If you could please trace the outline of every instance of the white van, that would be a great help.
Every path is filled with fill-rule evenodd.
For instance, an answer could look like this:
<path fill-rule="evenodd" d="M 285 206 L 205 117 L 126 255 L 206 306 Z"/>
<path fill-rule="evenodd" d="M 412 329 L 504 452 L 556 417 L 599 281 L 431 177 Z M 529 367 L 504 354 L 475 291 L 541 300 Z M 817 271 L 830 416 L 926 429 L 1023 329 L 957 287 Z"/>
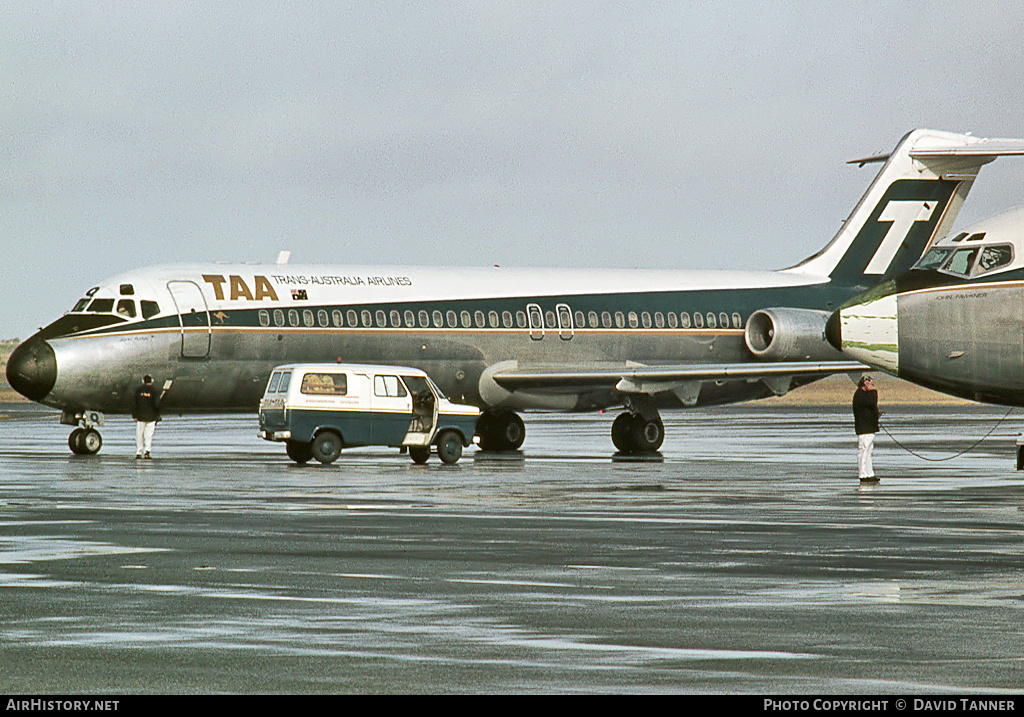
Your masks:
<path fill-rule="evenodd" d="M 476 407 L 451 403 L 423 371 L 408 367 L 358 364 L 294 364 L 279 366 L 273 370 L 259 409 L 260 437 L 272 441 L 285 442 L 288 456 L 301 465 L 313 458 L 327 465 L 337 459 L 343 447 L 372 445 L 407 446 L 413 461 L 423 463 L 429 459 L 431 445 L 436 445 L 439 458 L 446 464 L 458 462 L 464 446 L 470 446 L 480 412 Z"/>

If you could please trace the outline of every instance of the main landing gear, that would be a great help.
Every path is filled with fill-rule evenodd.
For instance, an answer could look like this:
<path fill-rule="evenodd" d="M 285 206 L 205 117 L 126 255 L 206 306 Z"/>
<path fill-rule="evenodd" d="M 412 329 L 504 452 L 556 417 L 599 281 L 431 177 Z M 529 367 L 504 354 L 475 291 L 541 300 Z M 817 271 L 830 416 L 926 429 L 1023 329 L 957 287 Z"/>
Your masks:
<path fill-rule="evenodd" d="M 633 455 L 657 452 L 663 443 L 665 436 L 664 426 L 660 417 L 656 414 L 652 417 L 627 411 L 619 415 L 613 423 L 611 431 L 612 442 L 621 454 L 628 455 Z"/>
<path fill-rule="evenodd" d="M 96 427 L 102 424 L 103 415 L 95 410 L 86 412 L 73 414 L 66 412 L 61 416 L 61 424 L 79 426 L 71 432 L 68 441 L 69 448 L 75 455 L 96 455 L 102 447 L 102 438 Z"/>
<path fill-rule="evenodd" d="M 516 451 L 521 447 L 525 439 L 525 426 L 521 418 L 511 410 L 489 410 L 483 412 L 477 423 L 476 432 L 479 437 L 479 448 L 484 451 Z"/>

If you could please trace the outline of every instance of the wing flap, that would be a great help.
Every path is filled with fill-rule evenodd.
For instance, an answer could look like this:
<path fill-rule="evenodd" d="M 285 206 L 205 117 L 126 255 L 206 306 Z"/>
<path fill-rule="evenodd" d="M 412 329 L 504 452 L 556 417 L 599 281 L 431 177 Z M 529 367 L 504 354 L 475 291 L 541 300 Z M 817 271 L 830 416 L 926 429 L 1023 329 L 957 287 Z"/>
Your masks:
<path fill-rule="evenodd" d="M 538 391 L 567 391 L 575 389 L 614 388 L 627 393 L 652 393 L 677 389 L 679 385 L 708 381 L 741 380 L 753 381 L 775 377 L 804 377 L 868 371 L 869 367 L 858 362 L 846 361 L 842 362 L 798 362 L 691 364 L 644 366 L 629 365 L 597 366 L 542 366 L 528 367 L 512 366 L 495 371 L 491 377 L 500 386 L 509 391 L 521 390 Z"/>

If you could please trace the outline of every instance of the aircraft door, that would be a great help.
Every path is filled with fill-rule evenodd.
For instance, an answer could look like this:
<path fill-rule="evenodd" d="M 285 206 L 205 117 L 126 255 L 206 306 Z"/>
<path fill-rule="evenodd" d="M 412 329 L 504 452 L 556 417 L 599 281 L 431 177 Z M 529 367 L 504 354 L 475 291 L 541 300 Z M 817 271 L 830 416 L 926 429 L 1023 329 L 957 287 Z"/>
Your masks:
<path fill-rule="evenodd" d="M 211 323 L 209 311 L 201 289 L 197 284 L 191 281 L 169 281 L 167 285 L 175 304 L 181 328 L 181 357 L 186 358 L 206 358 L 209 354 L 211 339 Z"/>
<path fill-rule="evenodd" d="M 532 340 L 542 340 L 544 337 L 544 323 L 542 310 L 538 304 L 528 304 L 527 308 L 530 336 Z"/>
<path fill-rule="evenodd" d="M 556 307 L 558 321 L 559 335 L 561 339 L 567 341 L 572 339 L 574 335 L 574 331 L 572 315 L 570 307 L 566 304 L 558 304 Z"/>

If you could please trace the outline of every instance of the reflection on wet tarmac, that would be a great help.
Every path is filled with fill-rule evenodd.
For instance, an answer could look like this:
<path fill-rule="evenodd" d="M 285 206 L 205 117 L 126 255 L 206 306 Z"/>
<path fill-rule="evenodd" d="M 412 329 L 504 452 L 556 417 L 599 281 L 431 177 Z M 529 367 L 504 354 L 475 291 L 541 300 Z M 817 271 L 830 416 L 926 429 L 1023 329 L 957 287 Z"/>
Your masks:
<path fill-rule="evenodd" d="M 294 467 L 279 447 L 258 440 L 252 417 L 169 418 L 158 427 L 152 462 L 135 461 L 131 421 L 111 417 L 104 428 L 104 451 L 97 457 L 72 456 L 54 415 L 25 407 L 4 407 L 6 444 L 0 451 L 0 587 L 5 593 L 0 655 L 6 667 L 0 683 L 9 692 L 705 692 L 798 693 L 1019 691 L 1023 563 L 1021 475 L 1014 470 L 1013 442 L 1019 426 L 1010 421 L 976 450 L 948 464 L 924 463 L 879 438 L 875 461 L 883 482 L 863 489 L 855 477 L 855 443 L 845 409 L 794 409 L 769 404 L 666 415 L 667 440 L 658 461 L 614 461 L 608 437 L 612 416 L 530 416 L 523 454 L 498 458 L 468 454 L 456 466 L 416 465 L 395 450 L 355 449 L 330 466 Z M 889 416 L 890 430 L 923 452 L 952 453 L 984 435 L 1006 410 L 944 407 Z"/>

